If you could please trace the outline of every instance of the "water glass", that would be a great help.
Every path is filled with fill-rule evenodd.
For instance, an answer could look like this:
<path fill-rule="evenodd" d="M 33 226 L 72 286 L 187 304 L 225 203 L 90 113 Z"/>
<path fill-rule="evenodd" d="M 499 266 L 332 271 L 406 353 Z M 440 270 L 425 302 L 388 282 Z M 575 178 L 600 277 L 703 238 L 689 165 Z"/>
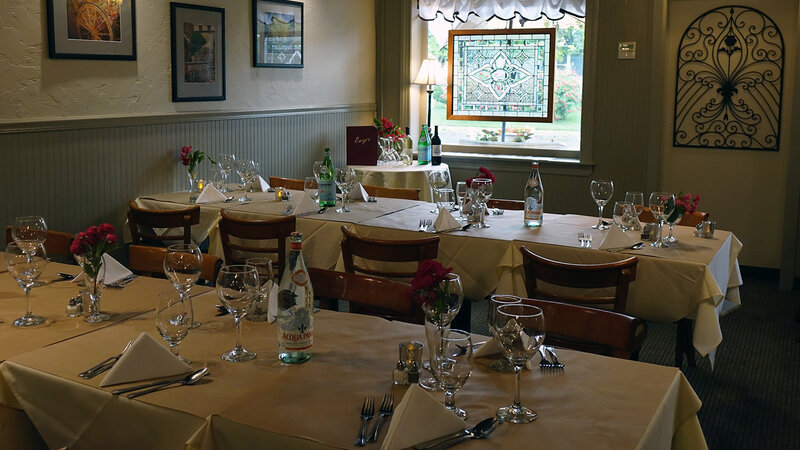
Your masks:
<path fill-rule="evenodd" d="M 634 208 L 635 220 L 633 220 L 633 229 L 638 231 L 642 230 L 642 226 L 638 219 L 643 210 L 644 206 L 644 199 L 643 192 L 633 191 L 626 192 L 624 201 L 628 202 L 632 204 Z"/>
<path fill-rule="evenodd" d="M 623 232 L 633 228 L 633 225 L 635 218 L 634 206 L 630 203 L 625 201 L 617 201 L 614 205 L 612 215 L 614 222 Z"/>
<path fill-rule="evenodd" d="M 247 265 L 229 265 L 221 268 L 217 278 L 216 291 L 219 298 L 229 313 L 233 316 L 236 328 L 236 343 L 235 348 L 221 355 L 223 360 L 231 362 L 239 362 L 253 359 L 258 355 L 243 348 L 241 344 L 241 321 L 250 308 L 259 288 L 258 274 L 255 267 Z"/>
<path fill-rule="evenodd" d="M 430 342 L 436 343 L 430 350 L 430 366 L 435 379 L 444 392 L 444 404 L 446 408 L 464 420 L 468 417 L 467 412 L 463 409 L 456 407 L 455 402 L 455 394 L 466 382 L 471 375 L 473 363 L 473 352 L 471 336 L 467 331 L 452 329 L 438 329 Z"/>
<path fill-rule="evenodd" d="M 193 312 L 192 300 L 189 294 L 191 289 L 198 281 L 202 272 L 203 266 L 203 256 L 198 246 L 194 244 L 176 244 L 168 247 L 164 257 L 163 266 L 164 272 L 166 276 L 172 283 L 178 292 L 182 299 L 184 299 L 192 310 L 192 317 L 194 317 Z M 200 326 L 200 322 L 192 322 L 192 329 Z"/>
<path fill-rule="evenodd" d="M 161 336 L 167 343 L 170 349 L 174 355 L 186 363 L 191 364 L 189 360 L 180 356 L 178 346 L 187 335 L 190 328 L 193 322 L 193 312 L 191 306 L 188 302 L 181 298 L 179 294 L 173 291 L 163 292 L 158 294 L 155 312 L 155 323 L 158 331 Z"/>
<path fill-rule="evenodd" d="M 433 213 L 438 213 L 439 209 L 442 207 L 439 200 L 441 189 L 448 188 L 450 187 L 450 175 L 448 170 L 439 170 L 435 171 L 429 172 L 427 178 L 432 191 L 432 197 L 437 207 L 430 212 Z"/>
<path fill-rule="evenodd" d="M 9 273 L 14 277 L 20 287 L 24 291 L 26 299 L 26 314 L 15 320 L 12 325 L 20 327 L 26 327 L 40 324 L 44 322 L 45 318 L 32 314 L 31 305 L 30 291 L 43 271 L 48 261 L 44 246 L 43 244 L 38 244 L 34 247 L 26 246 L 27 250 L 24 250 L 19 244 L 12 242 L 7 245 L 4 255 L 5 264 Z"/>
<path fill-rule="evenodd" d="M 598 207 L 598 223 L 591 227 L 594 229 L 605 230 L 609 229 L 608 225 L 604 224 L 602 219 L 604 206 L 613 197 L 614 187 L 613 181 L 607 180 L 592 180 L 590 186 L 590 191 L 591 195 Z"/>
<path fill-rule="evenodd" d="M 467 221 L 469 216 L 469 212 L 467 206 L 469 199 L 468 194 L 468 190 L 465 182 L 460 181 L 456 183 L 455 194 L 457 201 L 457 207 L 459 211 L 458 221 Z"/>
<path fill-rule="evenodd" d="M 44 244 L 47 237 L 47 226 L 43 217 L 39 216 L 24 216 L 15 218 L 14 224 L 11 231 L 13 240 L 26 255 L 35 253 L 39 245 Z"/>
<path fill-rule="evenodd" d="M 496 313 L 498 307 L 507 304 L 516 304 L 521 302 L 521 298 L 513 295 L 498 294 L 490 295 L 487 319 L 489 330 L 492 336 L 497 339 L 496 331 L 495 327 Z M 509 373 L 514 371 L 513 365 L 505 358 L 493 361 L 489 365 L 490 369 L 501 372 Z"/>
<path fill-rule="evenodd" d="M 346 167 L 335 168 L 335 180 L 337 185 L 342 192 L 342 207 L 336 210 L 336 212 L 345 213 L 352 211 L 346 207 L 349 192 L 353 189 L 357 181 L 357 175 L 354 169 Z"/>
<path fill-rule="evenodd" d="M 223 182 L 223 190 L 220 192 L 230 192 L 231 190 L 229 187 L 230 180 L 229 179 L 230 175 L 233 171 L 236 166 L 236 160 L 235 155 L 231 154 L 224 154 L 219 158 L 218 163 L 219 167 L 222 174 Z"/>
<path fill-rule="evenodd" d="M 674 209 L 675 205 L 674 195 L 667 192 L 654 192 L 650 194 L 649 203 L 649 207 L 651 212 L 658 222 L 658 234 L 650 245 L 650 246 L 658 248 L 666 248 L 670 246 L 661 239 L 663 225 L 667 217 L 669 217 Z"/>
<path fill-rule="evenodd" d="M 493 190 L 493 184 L 491 180 L 487 178 L 474 178 L 471 183 L 469 190 L 469 195 L 473 205 L 473 210 L 477 209 L 478 217 L 474 226 L 476 228 L 489 228 L 484 221 L 486 209 L 486 204 L 491 197 Z"/>
<path fill-rule="evenodd" d="M 318 201 L 319 196 L 318 189 L 318 183 L 317 178 L 312 176 L 313 177 L 305 177 L 304 184 L 304 191 L 309 197 L 315 201 Z"/>
<path fill-rule="evenodd" d="M 252 305 L 246 316 L 246 320 L 254 322 L 262 322 L 267 320 L 268 316 L 268 311 L 269 293 L 273 285 L 273 269 L 272 260 L 267 257 L 254 257 L 246 259 L 246 264 L 255 267 L 259 278 L 259 288 Z"/>

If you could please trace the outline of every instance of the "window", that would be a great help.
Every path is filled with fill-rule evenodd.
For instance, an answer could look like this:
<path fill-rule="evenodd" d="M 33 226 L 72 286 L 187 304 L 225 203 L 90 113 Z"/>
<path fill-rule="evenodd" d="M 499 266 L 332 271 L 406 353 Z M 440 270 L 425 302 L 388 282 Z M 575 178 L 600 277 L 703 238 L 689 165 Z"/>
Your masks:
<path fill-rule="evenodd" d="M 562 157 L 577 158 L 581 147 L 581 118 L 583 75 L 585 19 L 567 15 L 559 21 L 550 21 L 545 18 L 535 21 L 524 21 L 521 25 L 519 19 L 508 21 L 494 18 L 486 22 L 472 15 L 467 23 L 450 23 L 439 17 L 428 23 L 428 57 L 435 58 L 446 68 L 448 55 L 448 30 L 455 29 L 513 29 L 554 28 L 556 32 L 556 64 L 553 82 L 554 86 L 554 107 L 552 123 L 447 120 L 446 107 L 447 95 L 445 86 L 435 86 L 432 100 L 431 123 L 439 126 L 439 133 L 446 151 Z"/>

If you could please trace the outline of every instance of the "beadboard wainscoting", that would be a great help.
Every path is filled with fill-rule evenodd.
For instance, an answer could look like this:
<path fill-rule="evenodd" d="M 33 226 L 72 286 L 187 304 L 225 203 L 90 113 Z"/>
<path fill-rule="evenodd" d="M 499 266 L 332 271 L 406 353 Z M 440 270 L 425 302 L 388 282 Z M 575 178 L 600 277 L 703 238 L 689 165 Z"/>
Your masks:
<path fill-rule="evenodd" d="M 180 164 L 179 151 L 184 144 L 213 157 L 226 153 L 234 153 L 238 158 L 252 159 L 260 163 L 262 175 L 267 179 L 270 175 L 298 178 L 310 175 L 313 162 L 322 158 L 325 146 L 332 148 L 335 165 L 344 165 L 346 158 L 346 126 L 371 125 L 376 106 L 367 104 L 273 111 L 222 113 L 217 112 L 167 115 L 154 117 L 120 117 L 105 119 L 76 119 L 60 121 L 0 123 L 0 151 L 2 155 L 2 201 L 0 205 L 0 225 L 11 224 L 16 216 L 37 215 L 45 216 L 49 229 L 76 232 L 98 222 L 108 222 L 119 228 L 124 224 L 128 201 L 142 195 L 187 189 L 187 170 Z M 212 166 L 205 160 L 199 167 L 198 176 L 206 180 Z"/>

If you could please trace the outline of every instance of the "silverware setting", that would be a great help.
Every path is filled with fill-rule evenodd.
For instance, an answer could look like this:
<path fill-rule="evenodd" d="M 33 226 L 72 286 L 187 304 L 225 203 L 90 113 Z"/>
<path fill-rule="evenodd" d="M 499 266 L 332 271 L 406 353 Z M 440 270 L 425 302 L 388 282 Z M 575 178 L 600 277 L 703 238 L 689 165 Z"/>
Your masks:
<path fill-rule="evenodd" d="M 369 196 L 368 195 L 367 202 L 371 202 L 375 203 L 377 202 L 377 198 L 373 196 Z"/>
<path fill-rule="evenodd" d="M 326 206 L 319 209 L 318 214 L 323 214 L 327 211 L 328 207 Z"/>
<path fill-rule="evenodd" d="M 550 346 L 545 346 L 545 349 L 547 353 L 551 356 L 552 360 L 552 367 L 556 369 L 562 369 L 565 367 L 564 364 L 560 363 L 555 352 L 555 351 L 554 347 Z"/>
<path fill-rule="evenodd" d="M 612 253 L 617 252 L 624 250 L 637 250 L 642 248 L 644 244 L 643 242 L 637 242 L 637 243 L 630 246 L 618 247 L 616 248 L 606 249 L 607 251 Z"/>
<path fill-rule="evenodd" d="M 394 396 L 388 393 L 384 395 L 379 411 L 379 414 L 366 442 L 376 442 L 385 419 L 389 417 L 393 414 L 394 404 Z"/>
<path fill-rule="evenodd" d="M 138 385 L 126 388 L 119 389 L 112 391 L 112 395 L 118 395 L 130 392 L 134 392 L 126 397 L 133 398 L 160 390 L 161 390 L 176 384 L 183 385 L 193 385 L 209 374 L 208 368 L 204 367 L 193 372 L 185 376 Z"/>
<path fill-rule="evenodd" d="M 360 415 L 361 419 L 361 424 L 357 439 L 353 445 L 360 447 L 366 445 L 366 437 L 368 422 L 373 418 L 374 414 L 374 401 L 372 397 L 367 397 L 364 401 L 362 407 Z"/>
<path fill-rule="evenodd" d="M 496 417 L 491 417 L 483 420 L 474 426 L 431 440 L 418 444 L 413 447 L 416 450 L 438 450 L 448 448 L 466 439 L 486 439 L 495 430 L 499 422 Z"/>
<path fill-rule="evenodd" d="M 419 223 L 419 227 L 418 231 L 424 232 L 428 230 L 428 228 L 432 226 L 434 220 L 430 219 L 420 219 Z"/>
<path fill-rule="evenodd" d="M 294 210 L 294 206 L 290 205 L 289 205 L 281 215 L 290 215 Z"/>
<path fill-rule="evenodd" d="M 552 369 L 559 370 L 565 368 L 564 364 L 560 363 L 558 360 L 554 347 L 550 346 L 541 345 L 538 349 L 541 357 L 541 360 L 538 366 L 543 369 Z"/>
<path fill-rule="evenodd" d="M 135 274 L 132 274 L 116 282 L 108 284 L 106 284 L 106 287 L 111 288 L 120 289 L 124 287 L 135 279 L 139 276 Z"/>
<path fill-rule="evenodd" d="M 586 232 L 579 232 L 578 234 L 579 246 L 581 248 L 592 248 L 591 244 L 592 240 L 592 237 L 590 233 Z"/>
<path fill-rule="evenodd" d="M 491 215 L 503 215 L 505 210 L 497 208 L 492 208 L 491 211 Z"/>
<path fill-rule="evenodd" d="M 473 224 L 466 224 L 466 225 L 443 230 L 435 230 L 431 232 L 435 234 L 457 231 L 465 231 L 469 229 L 472 225 Z"/>
<path fill-rule="evenodd" d="M 539 363 L 539 367 L 542 369 L 548 369 L 553 368 L 553 364 L 548 358 L 546 352 L 543 345 L 539 345 L 538 349 L 541 359 Z"/>
<path fill-rule="evenodd" d="M 133 343 L 133 339 L 126 344 L 126 345 L 120 354 L 115 356 L 110 357 L 102 361 L 96 365 L 80 373 L 79 372 L 79 377 L 86 379 L 90 379 L 109 369 L 124 355 L 127 350 L 129 350 Z"/>

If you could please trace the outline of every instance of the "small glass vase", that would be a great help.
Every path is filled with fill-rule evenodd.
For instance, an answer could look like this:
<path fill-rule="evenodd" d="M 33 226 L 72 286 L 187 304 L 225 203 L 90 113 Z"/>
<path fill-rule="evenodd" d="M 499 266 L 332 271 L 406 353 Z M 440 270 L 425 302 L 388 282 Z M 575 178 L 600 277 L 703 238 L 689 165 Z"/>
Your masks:
<path fill-rule="evenodd" d="M 91 276 L 84 265 L 84 272 L 86 288 L 86 294 L 88 297 L 88 303 L 84 300 L 84 306 L 88 305 L 87 316 L 84 320 L 89 323 L 97 323 L 109 320 L 110 316 L 100 311 L 100 303 L 102 292 L 104 288 L 105 266 L 101 263 L 95 275 Z"/>
<path fill-rule="evenodd" d="M 197 196 L 197 174 L 192 171 L 188 171 L 188 188 L 187 190 L 190 194 L 189 203 L 195 203 Z"/>
<path fill-rule="evenodd" d="M 674 226 L 679 223 L 682 217 L 682 214 L 679 214 L 674 220 L 670 221 L 671 217 L 666 220 L 669 226 L 669 235 L 663 239 L 665 243 L 671 244 L 679 242 L 678 238 L 674 237 L 673 232 Z"/>

